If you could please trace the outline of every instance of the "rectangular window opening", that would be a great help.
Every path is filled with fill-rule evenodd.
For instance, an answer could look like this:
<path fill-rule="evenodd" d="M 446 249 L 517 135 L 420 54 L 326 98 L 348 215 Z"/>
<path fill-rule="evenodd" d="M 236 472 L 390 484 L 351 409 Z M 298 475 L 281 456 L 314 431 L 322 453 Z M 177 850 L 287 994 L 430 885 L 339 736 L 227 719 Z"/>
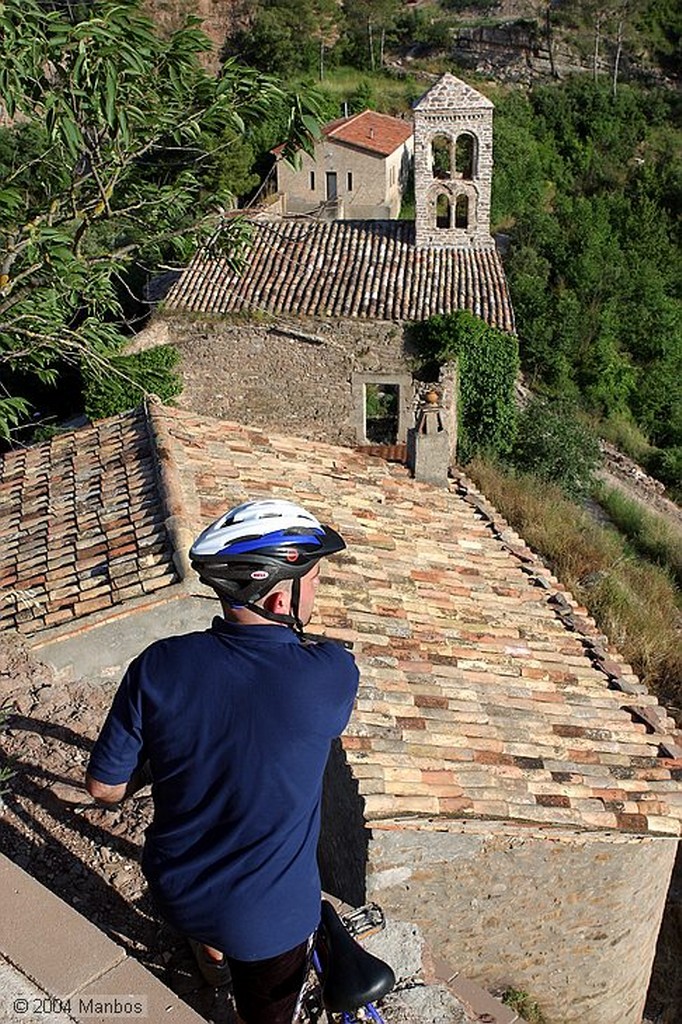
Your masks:
<path fill-rule="evenodd" d="M 376 444 L 393 444 L 397 442 L 399 422 L 399 384 L 367 383 L 365 387 L 365 435 L 368 442 Z"/>
<path fill-rule="evenodd" d="M 311 191 L 315 191 L 316 184 L 315 179 L 315 173 L 314 171 L 310 171 L 310 189 Z"/>

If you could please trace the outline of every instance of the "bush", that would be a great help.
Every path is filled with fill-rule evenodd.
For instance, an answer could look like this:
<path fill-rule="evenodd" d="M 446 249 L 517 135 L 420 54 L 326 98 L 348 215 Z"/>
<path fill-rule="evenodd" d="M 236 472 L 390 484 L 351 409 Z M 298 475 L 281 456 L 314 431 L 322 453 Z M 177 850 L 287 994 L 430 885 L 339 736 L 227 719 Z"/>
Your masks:
<path fill-rule="evenodd" d="M 168 345 L 155 348 L 132 355 L 113 356 L 107 369 L 107 374 L 87 374 L 84 378 L 84 401 L 86 414 L 92 419 L 105 418 L 138 406 L 146 394 L 155 394 L 165 403 L 178 395 L 182 389 L 181 377 L 174 371 L 180 358 L 177 349 Z"/>
<path fill-rule="evenodd" d="M 655 449 L 647 460 L 645 468 L 655 477 L 668 487 L 675 496 L 675 500 L 679 500 L 682 493 L 682 446 L 664 449 Z"/>
<path fill-rule="evenodd" d="M 575 412 L 542 399 L 536 398 L 530 401 L 519 417 L 515 443 L 508 459 L 512 465 L 523 472 L 529 472 L 543 480 L 558 484 L 567 494 L 577 496 L 586 492 L 592 484 L 595 471 L 600 461 L 599 445 L 596 436 L 575 418 Z"/>
<path fill-rule="evenodd" d="M 434 316 L 414 328 L 415 339 L 425 365 L 456 360 L 459 374 L 458 433 L 457 446 L 458 462 L 467 463 L 477 452 L 485 450 L 499 454 L 509 453 L 513 444 L 516 415 L 514 388 L 518 367 L 518 345 L 515 337 L 490 327 L 483 321 L 465 310 L 451 314 Z"/>

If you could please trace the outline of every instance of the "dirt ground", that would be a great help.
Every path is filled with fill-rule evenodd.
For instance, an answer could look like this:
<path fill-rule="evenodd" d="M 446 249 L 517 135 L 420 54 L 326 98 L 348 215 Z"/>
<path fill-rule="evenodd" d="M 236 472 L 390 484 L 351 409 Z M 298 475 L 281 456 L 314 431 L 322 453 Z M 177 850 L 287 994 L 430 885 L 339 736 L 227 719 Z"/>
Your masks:
<path fill-rule="evenodd" d="M 206 1019 L 217 1024 L 233 1024 L 234 1017 L 229 993 L 204 986 L 184 940 L 156 917 L 139 865 L 145 829 L 151 819 L 151 798 L 147 789 L 115 810 L 97 808 L 83 788 L 83 778 L 89 754 L 117 684 L 104 687 L 72 682 L 37 661 L 15 636 L 0 636 L 0 706 L 11 710 L 1 739 L 2 761 L 14 773 L 5 787 L 0 815 L 0 850 L 108 934 Z"/>

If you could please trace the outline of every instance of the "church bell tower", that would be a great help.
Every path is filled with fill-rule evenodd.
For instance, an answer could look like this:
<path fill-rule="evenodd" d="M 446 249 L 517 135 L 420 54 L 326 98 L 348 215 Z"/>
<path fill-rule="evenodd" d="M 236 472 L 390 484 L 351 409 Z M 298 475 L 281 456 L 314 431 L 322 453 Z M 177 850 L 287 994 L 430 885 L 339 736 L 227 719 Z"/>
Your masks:
<path fill-rule="evenodd" d="M 453 75 L 445 73 L 414 106 L 415 174 L 415 243 L 417 248 L 447 247 L 466 248 L 489 248 L 495 246 L 490 231 L 490 205 L 493 159 L 493 102 Z"/>

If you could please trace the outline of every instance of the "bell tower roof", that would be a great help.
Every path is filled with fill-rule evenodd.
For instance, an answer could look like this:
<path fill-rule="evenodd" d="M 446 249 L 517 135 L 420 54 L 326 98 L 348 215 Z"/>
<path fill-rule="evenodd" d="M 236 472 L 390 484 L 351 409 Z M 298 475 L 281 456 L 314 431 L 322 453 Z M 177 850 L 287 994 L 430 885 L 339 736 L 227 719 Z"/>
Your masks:
<path fill-rule="evenodd" d="M 465 107 L 470 110 L 481 109 L 494 110 L 494 105 L 491 100 L 457 77 L 449 73 L 445 73 L 414 105 L 414 110 L 426 113 L 430 111 L 449 111 L 461 107 Z"/>

